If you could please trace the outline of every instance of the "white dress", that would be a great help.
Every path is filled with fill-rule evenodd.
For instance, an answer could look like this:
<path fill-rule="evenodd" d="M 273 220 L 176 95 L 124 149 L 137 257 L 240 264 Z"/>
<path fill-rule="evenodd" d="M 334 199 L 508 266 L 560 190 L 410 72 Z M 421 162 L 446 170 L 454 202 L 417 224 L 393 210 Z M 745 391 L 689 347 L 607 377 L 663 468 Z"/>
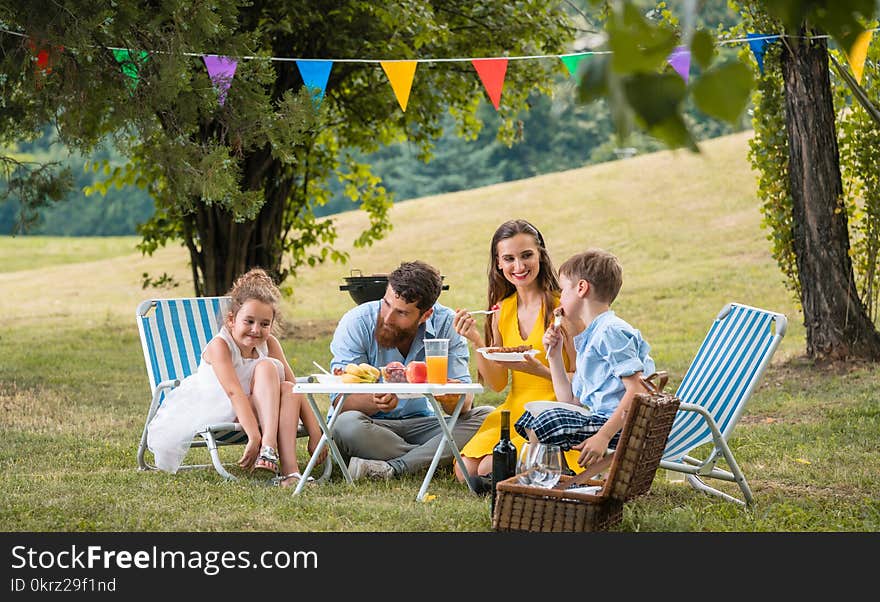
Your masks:
<path fill-rule="evenodd" d="M 177 471 L 189 449 L 194 436 L 207 425 L 235 421 L 236 417 L 231 400 L 222 387 L 212 367 L 206 360 L 203 353 L 197 371 L 183 380 L 179 386 L 168 393 L 149 425 L 146 444 L 154 455 L 156 464 L 159 469 L 172 473 Z M 259 361 L 268 360 L 276 365 L 280 381 L 284 381 L 284 366 L 279 360 L 268 356 L 268 345 L 264 343 L 256 348 L 259 358 L 244 358 L 228 330 L 224 325 L 215 337 L 223 339 L 230 350 L 234 369 L 245 394 L 250 396 L 254 371 Z"/>

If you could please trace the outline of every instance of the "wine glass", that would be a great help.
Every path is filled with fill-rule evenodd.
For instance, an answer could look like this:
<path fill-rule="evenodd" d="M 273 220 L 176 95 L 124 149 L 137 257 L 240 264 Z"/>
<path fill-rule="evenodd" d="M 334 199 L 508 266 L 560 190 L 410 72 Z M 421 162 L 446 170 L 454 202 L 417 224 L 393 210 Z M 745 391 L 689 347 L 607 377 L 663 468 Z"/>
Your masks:
<path fill-rule="evenodd" d="M 530 472 L 530 484 L 545 488 L 551 488 L 560 480 L 562 472 L 562 457 L 560 445 L 550 444 L 537 444 L 536 448 L 531 452 L 533 455 L 533 461 L 532 468 Z"/>
<path fill-rule="evenodd" d="M 519 475 L 518 482 L 525 485 L 531 484 L 531 478 L 530 474 L 534 464 L 535 457 L 534 453 L 536 448 L 541 444 L 532 444 L 526 441 L 521 445 L 516 467 L 516 471 Z"/>

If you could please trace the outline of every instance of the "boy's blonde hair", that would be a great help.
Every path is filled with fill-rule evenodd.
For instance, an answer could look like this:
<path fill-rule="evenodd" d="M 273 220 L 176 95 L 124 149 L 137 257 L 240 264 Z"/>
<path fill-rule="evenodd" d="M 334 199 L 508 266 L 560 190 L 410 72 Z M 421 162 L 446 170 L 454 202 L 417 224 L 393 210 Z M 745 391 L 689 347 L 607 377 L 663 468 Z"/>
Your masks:
<path fill-rule="evenodd" d="M 273 322 L 277 322 L 281 292 L 263 268 L 253 268 L 252 269 L 238 277 L 227 294 L 231 299 L 231 305 L 229 309 L 229 318 L 233 318 L 248 300 L 257 300 L 271 306 L 273 310 Z"/>
<path fill-rule="evenodd" d="M 616 298 L 622 286 L 622 267 L 617 257 L 612 253 L 596 248 L 592 248 L 568 258 L 559 268 L 559 273 L 572 281 L 585 280 L 589 282 L 593 290 L 594 295 L 597 300 L 610 305 Z"/>

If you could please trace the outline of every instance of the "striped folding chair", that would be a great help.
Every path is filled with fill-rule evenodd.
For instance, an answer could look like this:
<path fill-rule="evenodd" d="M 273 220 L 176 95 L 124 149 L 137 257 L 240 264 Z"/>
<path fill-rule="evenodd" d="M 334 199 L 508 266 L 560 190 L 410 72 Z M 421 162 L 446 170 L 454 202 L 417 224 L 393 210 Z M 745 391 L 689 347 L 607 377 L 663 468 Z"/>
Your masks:
<path fill-rule="evenodd" d="M 165 299 L 148 299 L 139 304 L 135 313 L 151 391 L 151 401 L 137 453 L 138 466 L 140 470 L 154 470 L 155 466 L 146 462 L 147 427 L 169 391 L 197 369 L 203 349 L 218 331 L 222 323 L 222 317 L 228 310 L 230 297 L 204 297 L 199 298 Z M 207 447 L 214 468 L 222 477 L 232 480 L 236 479 L 224 467 L 219 456 L 218 445 L 246 445 L 247 436 L 238 422 L 206 425 L 193 439 L 192 447 Z M 332 466 L 328 457 L 322 479 L 328 478 Z M 187 464 L 179 468 L 207 468 L 208 464 Z M 298 437 L 307 436 L 306 432 L 300 423 Z"/>
<path fill-rule="evenodd" d="M 689 483 L 696 489 L 742 505 L 750 505 L 753 499 L 751 490 L 727 443 L 746 405 L 786 331 L 787 318 L 782 314 L 730 302 L 720 311 L 688 369 L 676 393 L 682 401 L 672 426 L 660 467 L 685 474 Z M 710 478 L 736 483 L 742 491 L 744 501 L 710 486 L 704 481 Z M 695 458 L 687 454 L 709 442 L 713 446 L 705 459 Z M 723 458 L 729 470 L 716 466 L 719 457 Z"/>

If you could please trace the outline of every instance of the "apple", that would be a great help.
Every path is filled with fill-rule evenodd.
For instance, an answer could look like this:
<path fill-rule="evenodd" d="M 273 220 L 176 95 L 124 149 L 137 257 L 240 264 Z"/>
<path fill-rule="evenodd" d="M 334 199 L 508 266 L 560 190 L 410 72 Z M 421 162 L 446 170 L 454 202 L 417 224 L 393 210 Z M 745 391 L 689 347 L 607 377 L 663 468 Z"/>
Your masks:
<path fill-rule="evenodd" d="M 407 383 L 406 369 L 403 363 L 396 361 L 390 361 L 383 369 L 383 377 L 385 382 L 394 383 Z"/>
<path fill-rule="evenodd" d="M 409 383 L 423 383 L 427 382 L 427 364 L 423 361 L 411 361 L 406 367 L 406 378 Z"/>

